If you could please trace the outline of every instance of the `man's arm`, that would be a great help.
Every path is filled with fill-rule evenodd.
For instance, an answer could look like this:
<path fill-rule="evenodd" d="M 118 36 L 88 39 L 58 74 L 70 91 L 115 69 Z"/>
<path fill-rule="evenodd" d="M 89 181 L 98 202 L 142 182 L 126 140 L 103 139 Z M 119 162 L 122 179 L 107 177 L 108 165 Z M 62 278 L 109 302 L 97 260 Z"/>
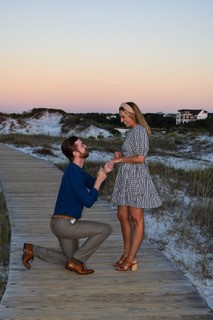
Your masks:
<path fill-rule="evenodd" d="M 101 167 L 98 172 L 97 175 L 95 182 L 94 187 L 98 192 L 103 182 L 106 178 L 107 177 L 106 172 L 106 170 Z"/>
<path fill-rule="evenodd" d="M 89 208 L 92 206 L 97 199 L 99 194 L 98 192 L 100 188 L 102 183 L 106 178 L 106 174 L 103 168 L 100 168 L 97 174 L 95 181 L 92 177 L 87 174 L 87 181 L 85 181 L 85 176 L 81 174 L 80 175 L 76 175 L 71 178 L 69 182 L 71 188 L 73 192 L 76 196 L 78 200 L 79 201 L 85 206 Z M 88 191 L 88 181 L 89 179 L 91 184 L 93 181 L 93 185 L 90 185 L 89 189 Z"/>

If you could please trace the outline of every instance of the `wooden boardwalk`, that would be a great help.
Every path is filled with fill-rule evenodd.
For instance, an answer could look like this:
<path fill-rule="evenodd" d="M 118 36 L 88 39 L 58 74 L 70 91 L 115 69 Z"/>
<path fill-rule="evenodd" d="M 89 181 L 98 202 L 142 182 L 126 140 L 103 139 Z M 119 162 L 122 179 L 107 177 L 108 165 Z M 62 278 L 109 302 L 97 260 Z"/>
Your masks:
<path fill-rule="evenodd" d="M 113 208 L 107 202 L 99 200 L 93 208 L 85 210 L 84 218 L 89 219 L 108 222 L 113 228 L 112 234 L 94 254 L 88 262 L 88 266 L 96 269 L 93 275 L 81 276 L 67 270 L 61 266 L 47 263 L 35 258 L 30 271 L 24 268 L 21 261 L 23 242 L 29 242 L 48 247 L 58 247 L 57 239 L 52 235 L 49 226 L 49 220 L 52 213 L 62 173 L 52 164 L 42 160 L 34 158 L 0 144 L 0 179 L 5 196 L 9 212 L 12 230 L 10 264 L 8 284 L 0 306 L 0 319 L 25 320 L 77 320 L 138 319 L 142 320 L 189 319 L 199 320 L 204 319 L 213 319 L 213 315 L 202 298 L 182 273 L 176 269 L 170 261 L 148 241 L 144 241 L 138 255 L 139 263 L 139 272 L 119 272 L 114 270 L 112 264 L 122 252 L 122 244 L 119 225 Z"/>

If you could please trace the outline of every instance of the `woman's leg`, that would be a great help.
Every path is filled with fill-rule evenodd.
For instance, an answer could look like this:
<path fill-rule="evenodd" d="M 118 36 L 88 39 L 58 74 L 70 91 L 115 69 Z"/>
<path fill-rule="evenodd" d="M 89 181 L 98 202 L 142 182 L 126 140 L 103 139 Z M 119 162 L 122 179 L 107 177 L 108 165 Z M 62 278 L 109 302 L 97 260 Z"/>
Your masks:
<path fill-rule="evenodd" d="M 130 252 L 131 244 L 132 228 L 130 219 L 129 214 L 130 216 L 129 207 L 127 206 L 118 206 L 118 211 L 117 215 L 121 225 L 122 237 L 123 237 L 124 253 L 123 253 L 126 257 L 128 256 Z"/>
<path fill-rule="evenodd" d="M 140 208 L 137 208 L 129 207 L 130 214 L 134 230 L 133 235 L 132 243 L 131 244 L 131 248 L 128 255 L 128 260 L 131 261 L 135 260 L 136 259 L 136 255 L 139 249 L 144 236 L 144 209 Z"/>

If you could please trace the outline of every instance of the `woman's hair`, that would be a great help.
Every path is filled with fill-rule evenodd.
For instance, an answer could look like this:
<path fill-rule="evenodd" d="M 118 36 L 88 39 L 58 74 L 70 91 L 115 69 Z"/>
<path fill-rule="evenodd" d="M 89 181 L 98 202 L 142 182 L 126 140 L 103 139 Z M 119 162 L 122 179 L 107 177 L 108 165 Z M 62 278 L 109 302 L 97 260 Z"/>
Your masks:
<path fill-rule="evenodd" d="M 73 161 L 74 157 L 73 156 L 73 152 L 77 150 L 77 145 L 76 147 L 75 143 L 79 138 L 75 136 L 72 136 L 68 138 L 63 141 L 61 145 L 61 149 L 64 155 L 71 161 Z"/>
<path fill-rule="evenodd" d="M 133 102 L 125 102 L 123 105 L 127 104 L 129 106 L 132 108 L 133 112 L 130 112 L 124 108 L 121 103 L 121 106 L 119 107 L 119 111 L 123 111 L 132 119 L 138 124 L 142 126 L 146 129 L 148 136 L 152 135 L 151 134 L 151 129 L 147 123 L 145 119 L 138 106 Z"/>

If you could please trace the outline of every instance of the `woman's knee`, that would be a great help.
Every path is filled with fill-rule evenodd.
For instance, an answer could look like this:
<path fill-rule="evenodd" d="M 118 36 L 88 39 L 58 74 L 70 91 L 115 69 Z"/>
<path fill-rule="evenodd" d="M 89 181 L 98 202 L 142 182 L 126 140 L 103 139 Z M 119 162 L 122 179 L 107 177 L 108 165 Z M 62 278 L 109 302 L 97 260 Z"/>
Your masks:
<path fill-rule="evenodd" d="M 118 220 L 122 223 L 130 223 L 130 219 L 129 215 L 123 214 L 118 212 L 117 214 Z"/>
<path fill-rule="evenodd" d="M 118 209 L 117 216 L 120 222 L 121 221 L 128 221 L 129 219 L 129 212 L 126 210 L 119 210 Z"/>
<path fill-rule="evenodd" d="M 119 206 L 118 209 L 117 214 L 117 218 L 118 216 L 119 221 L 128 221 L 129 219 L 129 214 L 130 214 L 129 210 L 127 206 Z"/>
<path fill-rule="evenodd" d="M 132 223 L 135 229 L 144 229 L 144 220 L 140 218 L 133 218 L 132 216 Z"/>

